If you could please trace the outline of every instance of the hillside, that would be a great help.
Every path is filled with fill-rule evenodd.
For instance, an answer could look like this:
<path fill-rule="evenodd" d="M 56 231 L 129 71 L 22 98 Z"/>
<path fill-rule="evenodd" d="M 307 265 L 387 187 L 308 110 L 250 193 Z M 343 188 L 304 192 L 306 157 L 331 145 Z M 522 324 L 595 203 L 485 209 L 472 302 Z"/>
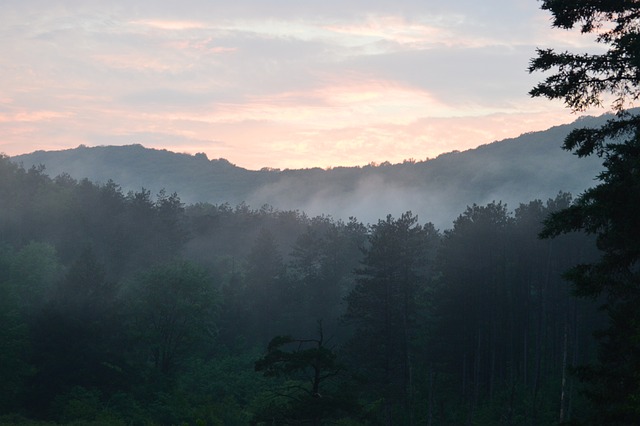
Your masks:
<path fill-rule="evenodd" d="M 358 167 L 337 167 L 332 169 L 272 170 L 252 171 L 238 167 L 223 159 L 209 160 L 204 154 L 188 155 L 147 148 L 140 145 L 84 147 L 60 151 L 43 151 L 12 157 L 12 161 L 21 163 L 26 167 L 43 164 L 50 176 L 66 173 L 77 179 L 86 177 L 95 182 L 105 182 L 111 178 L 126 191 L 147 188 L 155 194 L 163 188 L 168 192 L 177 192 L 185 203 L 203 202 L 236 204 L 244 202 L 256 208 L 268 203 L 278 209 L 302 210 L 311 215 L 327 214 L 339 218 L 354 216 L 365 222 L 373 222 L 389 213 L 396 215 L 408 210 L 418 214 L 421 221 L 431 221 L 441 228 L 448 228 L 453 220 L 469 204 L 503 200 L 511 208 L 536 198 L 545 200 L 563 190 L 576 194 L 591 186 L 601 166 L 598 158 L 580 159 L 560 148 L 563 138 L 573 127 L 596 126 L 604 122 L 607 116 L 582 118 L 572 124 L 554 127 L 545 131 L 529 133 L 462 152 L 451 152 L 426 161 Z"/>

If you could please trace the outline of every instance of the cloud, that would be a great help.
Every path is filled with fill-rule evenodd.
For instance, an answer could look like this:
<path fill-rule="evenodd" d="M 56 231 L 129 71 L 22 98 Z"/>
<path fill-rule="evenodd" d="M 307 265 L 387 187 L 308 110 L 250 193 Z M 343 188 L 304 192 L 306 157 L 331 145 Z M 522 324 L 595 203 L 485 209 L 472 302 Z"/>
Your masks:
<path fill-rule="evenodd" d="M 131 133 L 111 134 L 99 134 L 91 135 L 90 139 L 94 145 L 119 145 L 140 144 L 146 146 L 152 146 L 161 149 L 169 149 L 174 151 L 191 153 L 202 152 L 205 146 L 207 150 L 216 149 L 220 149 L 226 146 L 225 142 L 214 140 L 207 140 L 199 139 L 192 134 L 188 133 L 177 133 L 141 132 L 129 132 Z"/>
<path fill-rule="evenodd" d="M 439 48 L 425 49 L 418 52 L 401 52 L 353 58 L 350 62 L 352 69 L 363 71 L 372 70 L 382 78 L 403 82 L 429 92 L 436 96 L 440 102 L 458 106 L 471 103 L 497 106 L 516 99 L 522 101 L 535 79 L 526 72 L 529 60 L 534 50 L 533 46 L 490 46 L 475 48 L 460 47 L 456 48 Z"/>
<path fill-rule="evenodd" d="M 182 91 L 173 89 L 163 88 L 136 92 L 127 94 L 121 97 L 121 102 L 127 105 L 136 106 L 154 106 L 162 108 L 185 107 L 189 108 L 206 106 L 210 104 L 215 100 L 215 96 L 205 92 Z"/>
<path fill-rule="evenodd" d="M 325 26 L 325 28 L 330 31 L 358 39 L 362 42 L 369 40 L 382 40 L 405 45 L 419 45 L 436 44 L 450 38 L 450 32 L 443 28 L 418 23 L 408 22 L 401 17 L 395 16 L 370 16 L 363 22 L 349 23 Z"/>
<path fill-rule="evenodd" d="M 40 122 L 44 121 L 47 122 L 58 119 L 71 117 L 74 115 L 68 112 L 48 111 L 22 111 L 11 113 L 0 113 L 0 123 L 12 123 L 35 122 Z"/>
<path fill-rule="evenodd" d="M 156 29 L 176 31 L 186 30 L 201 29 L 206 28 L 206 24 L 202 22 L 191 21 L 169 20 L 161 20 L 148 19 L 146 20 L 139 20 L 129 21 L 128 23 L 132 25 L 147 27 Z"/>
<path fill-rule="evenodd" d="M 166 58 L 160 58 L 156 56 L 136 53 L 129 53 L 125 54 L 102 54 L 92 56 L 93 59 L 109 68 L 124 70 L 132 70 L 144 72 L 149 71 L 159 73 L 176 73 L 189 68 L 189 64 L 179 63 L 172 61 L 167 61 Z"/>
<path fill-rule="evenodd" d="M 536 45 L 581 46 L 578 38 L 561 40 L 548 27 L 548 17 L 532 0 L 461 0 L 453 3 L 431 0 L 371 0 L 304 2 L 291 0 L 218 2 L 206 0 L 185 0 L 180 2 L 69 0 L 51 3 L 40 0 L 7 0 L 0 5 L 0 34 L 4 40 L 0 66 L 3 72 L 0 88 L 4 101 L 0 101 L 0 122 L 6 139 L 0 147 L 14 154 L 48 146 L 73 146 L 96 143 L 127 143 L 130 135 L 154 135 L 140 139 L 169 149 L 173 137 L 177 148 L 208 152 L 212 158 L 223 156 L 240 165 L 253 168 L 265 166 L 296 167 L 360 164 L 433 156 L 440 152 L 466 148 L 525 131 L 528 119 L 554 124 L 575 118 L 564 112 L 552 117 L 541 112 L 545 107 L 558 112 L 560 107 L 531 101 L 526 93 L 540 77 L 527 75 L 526 68 Z M 522 120 L 515 124 L 496 117 L 512 117 Z"/>

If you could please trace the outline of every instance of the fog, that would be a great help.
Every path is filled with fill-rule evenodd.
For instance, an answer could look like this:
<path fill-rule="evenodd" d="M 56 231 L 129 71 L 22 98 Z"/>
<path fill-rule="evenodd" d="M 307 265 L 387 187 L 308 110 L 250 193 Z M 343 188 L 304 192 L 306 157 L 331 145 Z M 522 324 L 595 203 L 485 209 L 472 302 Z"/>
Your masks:
<path fill-rule="evenodd" d="M 381 175 L 359 179 L 351 190 L 343 191 L 338 188 L 325 188 L 313 193 L 299 193 L 303 188 L 296 188 L 296 183 L 290 179 L 284 179 L 280 182 L 264 186 L 248 197 L 248 204 L 253 205 L 269 204 L 281 210 L 300 210 L 311 216 L 327 215 L 344 220 L 353 217 L 366 224 L 372 224 L 390 214 L 397 218 L 404 212 L 411 211 L 419 217 L 420 222 L 431 222 L 440 230 L 451 227 L 452 221 L 465 209 L 466 203 L 459 199 L 459 194 L 446 192 L 442 190 L 426 191 L 422 188 L 401 186 L 397 183 L 386 181 Z M 484 199 L 470 202 L 483 203 Z"/>
<path fill-rule="evenodd" d="M 175 191 L 185 204 L 204 203 L 237 205 L 243 202 L 256 210 L 267 204 L 278 210 L 291 210 L 303 212 L 310 216 L 327 215 L 344 220 L 354 217 L 365 223 L 374 223 L 390 214 L 396 217 L 407 210 L 417 214 L 422 223 L 431 222 L 440 230 L 450 228 L 456 217 L 472 204 L 484 205 L 493 201 L 501 201 L 513 209 L 534 199 L 546 200 L 554 197 L 561 191 L 577 195 L 591 186 L 602 167 L 598 157 L 580 159 L 561 149 L 561 142 L 571 129 L 579 125 L 596 125 L 608 117 L 587 118 L 571 125 L 558 126 L 543 132 L 527 133 L 519 137 L 481 146 L 472 150 L 448 153 L 426 161 L 408 161 L 398 164 L 369 165 L 361 167 L 341 167 L 330 169 L 277 170 L 265 169 L 258 171 L 247 170 L 236 166 L 224 159 L 208 159 L 205 154 L 188 155 L 147 148 L 140 145 L 85 147 L 61 151 L 38 152 L 12 158 L 26 168 L 43 163 L 49 176 L 67 173 L 76 179 L 86 178 L 97 183 L 104 183 L 111 179 L 122 187 L 125 192 L 147 189 L 154 195 L 163 189 L 169 194 Z"/>
<path fill-rule="evenodd" d="M 360 398 L 370 407 L 385 397 L 369 392 L 389 388 L 404 396 L 408 387 L 375 375 L 390 364 L 389 377 L 405 378 L 410 366 L 403 360 L 416 359 L 416 395 L 438 395 L 442 414 L 456 414 L 441 424 L 461 424 L 472 392 L 458 391 L 473 380 L 484 409 L 505 406 L 504 398 L 492 395 L 493 386 L 514 390 L 512 377 L 530 380 L 521 390 L 526 396 L 539 392 L 540 406 L 555 407 L 557 382 L 564 369 L 558 361 L 571 350 L 576 364 L 593 358 L 592 352 L 567 348 L 569 329 L 573 348 L 592 348 L 592 330 L 598 328 L 595 300 L 578 306 L 561 272 L 597 256 L 593 239 L 584 234 L 566 234 L 549 243 L 538 238 L 542 222 L 551 211 L 568 207 L 571 199 L 558 191 L 577 193 L 592 185 L 601 167 L 599 158 L 579 159 L 560 149 L 559 142 L 569 129 L 565 127 L 439 156 L 433 160 L 326 169 L 251 171 L 234 166 L 229 161 L 147 148 L 140 146 L 80 148 L 58 152 L 39 152 L 11 160 L 27 166 L 45 164 L 47 176 L 40 167 L 27 171 L 0 156 L 0 320 L 9 325 L 0 337 L 0 359 L 6 353 L 0 391 L 9 396 L 5 407 L 58 423 L 81 424 L 115 415 L 116 423 L 167 423 L 166 413 L 172 413 L 171 424 L 201 424 L 201 413 L 220 413 L 207 424 L 273 424 L 268 401 L 297 388 L 305 416 L 323 395 L 336 395 L 335 402 L 354 401 L 352 410 L 338 415 L 361 418 Z M 286 375 L 274 380 L 268 366 L 291 355 L 301 370 L 311 371 L 318 357 L 302 358 L 287 343 L 306 342 L 304 353 L 321 352 L 324 359 L 337 361 L 335 373 L 347 370 L 335 387 L 313 382 L 313 393 L 307 392 L 306 372 L 283 367 Z M 534 424 L 550 424 L 558 418 L 555 408 L 543 417 L 532 414 Z M 530 397 L 513 399 L 515 410 L 528 413 Z M 224 402 L 211 407 L 211 396 Z M 373 380 L 368 383 L 352 379 L 357 376 Z M 525 202 L 518 215 L 508 216 Z M 553 366 L 542 373 L 540 365 Z"/>
<path fill-rule="evenodd" d="M 345 220 L 352 216 L 365 223 L 374 223 L 390 214 L 398 218 L 403 212 L 410 211 L 417 215 L 421 223 L 432 222 L 439 230 L 450 229 L 454 220 L 471 204 L 484 205 L 494 201 L 506 203 L 510 211 L 534 199 L 546 200 L 554 197 L 560 192 L 568 192 L 577 195 L 593 185 L 601 166 L 598 158 L 580 159 L 558 148 L 517 156 L 509 161 L 496 151 L 509 147 L 507 141 L 504 146 L 487 146 L 485 152 L 475 150 L 462 153 L 451 153 L 430 161 L 403 165 L 370 167 L 354 170 L 346 177 L 335 171 L 315 171 L 312 176 L 282 174 L 277 181 L 263 185 L 246 198 L 247 203 L 254 206 L 268 204 L 283 210 L 300 210 L 311 216 L 326 215 Z"/>

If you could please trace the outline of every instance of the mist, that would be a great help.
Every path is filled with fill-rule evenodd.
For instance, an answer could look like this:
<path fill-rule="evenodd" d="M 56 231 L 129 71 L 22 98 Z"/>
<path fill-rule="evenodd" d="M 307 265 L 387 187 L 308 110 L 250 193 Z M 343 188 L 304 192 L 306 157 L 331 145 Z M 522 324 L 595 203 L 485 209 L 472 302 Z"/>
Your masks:
<path fill-rule="evenodd" d="M 0 331 L 0 372 L 11 380 L 0 383 L 6 402 L 0 413 L 22 413 L 57 424 L 84 424 L 108 418 L 115 424 L 144 423 L 203 423 L 241 425 L 270 422 L 272 396 L 286 394 L 301 402 L 301 408 L 275 407 L 286 415 L 305 416 L 319 401 L 340 408 L 322 416 L 356 419 L 371 415 L 380 419 L 385 410 L 366 408 L 389 395 L 409 396 L 406 370 L 415 369 L 415 387 L 421 395 L 438 394 L 443 411 L 433 415 L 445 424 L 460 424 L 470 393 L 458 390 L 475 379 L 487 409 L 505 405 L 498 388 L 515 389 L 506 378 L 523 377 L 523 393 L 557 386 L 569 312 L 576 318 L 587 318 L 571 336 L 574 347 L 593 348 L 591 333 L 600 324 L 595 301 L 577 304 L 561 273 L 571 266 L 594 257 L 596 248 L 588 234 L 563 235 L 550 244 L 537 238 L 548 213 L 570 206 L 571 198 L 561 190 L 578 194 L 592 185 L 601 167 L 599 159 L 578 159 L 559 148 L 559 142 L 571 127 L 564 126 L 422 161 L 325 169 L 247 171 L 226 160 L 146 148 L 140 145 L 95 147 L 0 158 L 0 319 L 10 326 Z M 308 377 L 319 354 L 329 360 L 309 390 Z M 541 404 L 554 407 L 557 392 L 539 392 Z M 515 410 L 528 411 L 529 398 L 515 398 Z M 543 373 L 529 360 L 536 357 L 551 368 Z M 425 405 L 422 401 L 415 417 L 426 424 Z M 594 355 L 583 350 L 573 358 L 579 363 Z M 544 424 L 551 424 L 556 414 L 546 409 Z M 391 359 L 389 377 L 379 375 Z M 374 386 L 352 379 L 365 376 Z M 295 368 L 280 366 L 295 360 Z"/>
<path fill-rule="evenodd" d="M 548 200 L 562 191 L 577 195 L 592 185 L 602 166 L 599 158 L 578 158 L 560 148 L 561 142 L 568 132 L 577 126 L 594 126 L 605 121 L 609 116 L 584 118 L 570 125 L 558 126 L 543 132 L 528 133 L 516 138 L 496 142 L 463 152 L 452 152 L 424 161 L 406 161 L 402 163 L 323 169 L 279 170 L 265 169 L 257 171 L 243 169 L 224 159 L 208 159 L 205 154 L 190 155 L 146 148 L 140 145 L 93 147 L 59 151 L 42 151 L 11 158 L 27 168 L 44 163 L 48 175 L 68 174 L 77 179 L 87 178 L 93 182 L 104 183 L 111 179 L 122 187 L 125 192 L 146 189 L 156 194 L 163 189 L 169 194 L 175 191 L 185 204 L 202 203 L 238 205 L 244 203 L 256 210 L 267 204 L 275 209 L 300 211 L 310 216 L 328 215 L 336 219 L 345 220 L 354 217 L 365 223 L 373 223 L 389 214 L 397 216 L 408 210 L 419 216 L 421 222 L 431 222 L 439 229 L 447 229 L 466 206 L 501 201 L 512 209 L 533 199 Z"/>

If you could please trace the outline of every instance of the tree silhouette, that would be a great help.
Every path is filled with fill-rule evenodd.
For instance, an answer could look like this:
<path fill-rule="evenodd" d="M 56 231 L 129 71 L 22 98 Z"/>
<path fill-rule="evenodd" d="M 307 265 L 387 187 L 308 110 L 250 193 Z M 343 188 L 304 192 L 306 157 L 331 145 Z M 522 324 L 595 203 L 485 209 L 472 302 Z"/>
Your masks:
<path fill-rule="evenodd" d="M 590 384 L 588 394 L 594 408 L 591 420 L 594 424 L 634 424 L 640 416 L 640 315 L 637 307 L 640 302 L 640 217 L 637 211 L 640 201 L 640 116 L 627 109 L 640 95 L 640 3 L 630 0 L 607 1 L 595 0 L 574 1 L 564 0 L 546 0 L 541 7 L 553 13 L 553 27 L 566 29 L 579 28 L 583 34 L 594 34 L 597 42 L 607 47 L 605 53 L 589 54 L 558 53 L 551 49 L 538 50 L 538 56 L 531 62 L 530 71 L 555 71 L 530 91 L 531 95 L 563 100 L 566 105 L 576 111 L 601 105 L 606 96 L 614 96 L 613 107 L 617 115 L 600 128 L 582 128 L 571 132 L 564 141 L 564 148 L 582 157 L 595 154 L 603 159 L 604 171 L 598 176 L 599 183 L 581 195 L 572 206 L 552 215 L 546 222 L 542 237 L 551 237 L 577 229 L 595 235 L 602 257 L 596 262 L 577 265 L 566 275 L 574 283 L 577 294 L 584 297 L 605 297 L 604 308 L 610 319 L 608 328 L 599 334 L 600 342 L 598 363 L 579 370 L 580 377 Z"/>
<path fill-rule="evenodd" d="M 438 233 L 431 224 L 422 226 L 417 223 L 417 217 L 408 212 L 397 219 L 389 216 L 371 227 L 369 245 L 365 250 L 361 268 L 357 270 L 356 286 L 346 298 L 348 304 L 344 319 L 355 326 L 356 331 L 351 342 L 352 350 L 374 388 L 380 389 L 384 404 L 384 414 L 387 424 L 393 424 L 393 413 L 399 411 L 410 425 L 412 385 L 411 376 L 414 340 L 421 325 L 417 320 L 425 299 L 430 269 L 430 254 L 438 239 Z"/>
<path fill-rule="evenodd" d="M 299 339 L 288 336 L 277 336 L 270 341 L 265 355 L 255 362 L 255 371 L 262 372 L 265 377 L 284 378 L 285 382 L 273 389 L 273 400 L 255 415 L 254 422 L 272 424 L 322 425 L 324 420 L 338 419 L 358 410 L 352 395 L 344 392 L 344 366 L 338 361 L 336 352 L 326 346 L 329 341 L 325 338 L 321 320 L 318 322 L 318 337 L 311 339 Z"/>

